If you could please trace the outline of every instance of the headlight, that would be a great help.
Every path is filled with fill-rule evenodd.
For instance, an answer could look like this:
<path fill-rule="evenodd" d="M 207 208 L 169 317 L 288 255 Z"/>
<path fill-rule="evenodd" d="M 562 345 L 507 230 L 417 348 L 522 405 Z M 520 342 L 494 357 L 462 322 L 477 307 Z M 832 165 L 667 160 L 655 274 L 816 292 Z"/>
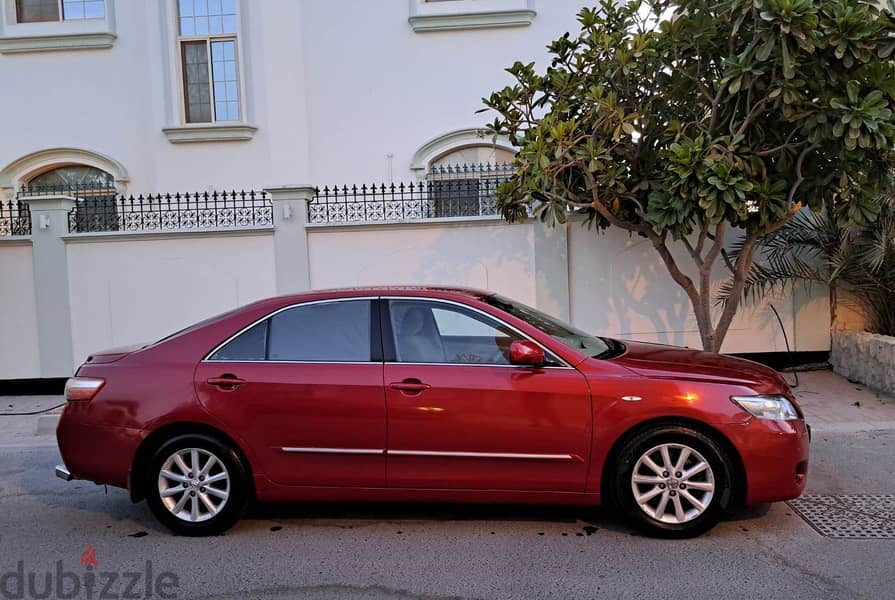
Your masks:
<path fill-rule="evenodd" d="M 800 418 L 798 412 L 790 401 L 785 397 L 778 395 L 759 395 L 757 396 L 734 396 L 730 399 L 739 406 L 754 416 L 761 419 L 778 420 L 795 420 Z"/>

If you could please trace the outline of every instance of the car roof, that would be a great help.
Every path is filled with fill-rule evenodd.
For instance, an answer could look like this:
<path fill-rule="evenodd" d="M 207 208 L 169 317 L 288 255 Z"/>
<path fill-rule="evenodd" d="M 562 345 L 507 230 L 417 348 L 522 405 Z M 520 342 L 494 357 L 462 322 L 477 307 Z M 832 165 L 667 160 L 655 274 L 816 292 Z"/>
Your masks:
<path fill-rule="evenodd" d="M 352 287 L 314 290 L 297 294 L 293 294 L 279 297 L 278 299 L 298 302 L 316 299 L 363 296 L 391 296 L 396 295 L 446 297 L 455 297 L 477 299 L 485 298 L 494 294 L 494 292 L 465 287 L 437 286 L 388 285 L 384 286 Z"/>

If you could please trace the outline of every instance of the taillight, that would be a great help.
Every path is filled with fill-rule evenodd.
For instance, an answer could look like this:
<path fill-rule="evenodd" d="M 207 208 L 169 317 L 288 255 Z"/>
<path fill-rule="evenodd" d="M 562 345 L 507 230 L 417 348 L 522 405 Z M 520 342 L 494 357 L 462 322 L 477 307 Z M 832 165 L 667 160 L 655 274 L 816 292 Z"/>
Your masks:
<path fill-rule="evenodd" d="M 105 383 L 105 379 L 90 377 L 72 377 L 67 380 L 64 393 L 66 401 L 89 401 L 95 396 Z"/>

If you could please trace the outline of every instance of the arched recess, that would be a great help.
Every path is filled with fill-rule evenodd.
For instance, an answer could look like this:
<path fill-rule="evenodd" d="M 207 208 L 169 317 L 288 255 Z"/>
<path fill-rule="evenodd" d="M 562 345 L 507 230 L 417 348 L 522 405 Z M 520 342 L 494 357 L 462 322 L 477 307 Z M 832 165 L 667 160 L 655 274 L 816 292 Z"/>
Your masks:
<path fill-rule="evenodd" d="M 515 150 L 506 136 L 488 136 L 482 128 L 468 128 L 450 132 L 429 140 L 416 151 L 412 159 L 410 168 L 421 178 L 425 177 L 430 167 L 442 158 L 465 149 L 479 148 L 483 149 L 491 148 L 503 155 L 506 153 L 515 154 Z"/>
<path fill-rule="evenodd" d="M 129 177 L 126 169 L 120 162 L 103 154 L 80 148 L 52 148 L 38 151 L 24 156 L 10 163 L 0 171 L 0 195 L 5 194 L 7 198 L 15 197 L 15 190 L 45 172 L 65 166 L 89 166 L 103 171 L 110 174 L 114 180 L 116 189 L 120 193 L 124 193 Z"/>

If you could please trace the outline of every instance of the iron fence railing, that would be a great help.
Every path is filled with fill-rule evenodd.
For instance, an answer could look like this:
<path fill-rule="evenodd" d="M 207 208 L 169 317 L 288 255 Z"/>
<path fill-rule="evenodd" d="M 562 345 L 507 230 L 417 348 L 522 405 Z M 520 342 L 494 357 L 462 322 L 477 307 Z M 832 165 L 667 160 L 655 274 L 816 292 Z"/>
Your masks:
<path fill-rule="evenodd" d="M 30 208 L 27 203 L 20 200 L 9 200 L 4 202 L 0 199 L 0 236 L 26 236 L 32 233 Z"/>
<path fill-rule="evenodd" d="M 273 225 L 273 205 L 267 193 L 256 191 L 218 191 L 201 193 L 169 194 L 112 197 L 98 202 L 96 198 L 79 198 L 75 206 L 69 213 L 69 231 L 74 233 L 114 231 L 152 231 L 210 229 L 232 229 Z"/>
<path fill-rule="evenodd" d="M 510 165 L 480 164 L 441 166 L 432 169 L 425 181 L 410 183 L 339 186 L 318 188 L 309 208 L 308 221 L 312 224 L 371 223 L 380 222 L 402 222 L 444 218 L 488 216 L 497 215 L 496 192 L 499 185 L 511 177 L 513 170 Z"/>

